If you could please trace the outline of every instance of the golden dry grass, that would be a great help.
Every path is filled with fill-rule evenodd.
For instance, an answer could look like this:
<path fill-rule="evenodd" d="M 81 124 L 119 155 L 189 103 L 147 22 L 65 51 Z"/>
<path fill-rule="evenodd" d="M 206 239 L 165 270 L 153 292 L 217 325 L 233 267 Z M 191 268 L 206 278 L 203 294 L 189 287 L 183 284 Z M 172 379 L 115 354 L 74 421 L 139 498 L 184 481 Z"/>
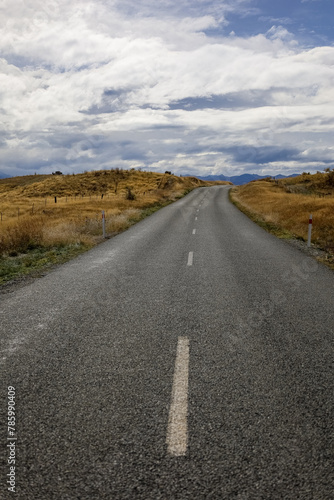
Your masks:
<path fill-rule="evenodd" d="M 293 236 L 307 240 L 309 215 L 313 215 L 312 242 L 329 251 L 334 250 L 334 187 L 328 179 L 328 174 L 319 173 L 314 175 L 306 174 L 293 178 L 283 179 L 277 182 L 273 180 L 252 182 L 246 185 L 233 189 L 232 198 L 252 213 L 267 223 L 287 231 Z"/>
<path fill-rule="evenodd" d="M 116 169 L 109 171 L 96 171 L 83 174 L 72 175 L 26 176 L 0 180 L 0 255 L 7 255 L 25 252 L 38 246 L 49 247 L 60 245 L 81 244 L 91 246 L 101 240 L 102 230 L 102 222 L 101 211 L 105 210 L 107 234 L 112 235 L 120 232 L 136 221 L 141 219 L 153 207 L 161 206 L 180 197 L 186 192 L 196 187 L 214 184 L 191 177 L 179 177 L 172 175 L 132 170 L 126 171 Z M 135 199 L 126 199 L 129 192 Z"/>

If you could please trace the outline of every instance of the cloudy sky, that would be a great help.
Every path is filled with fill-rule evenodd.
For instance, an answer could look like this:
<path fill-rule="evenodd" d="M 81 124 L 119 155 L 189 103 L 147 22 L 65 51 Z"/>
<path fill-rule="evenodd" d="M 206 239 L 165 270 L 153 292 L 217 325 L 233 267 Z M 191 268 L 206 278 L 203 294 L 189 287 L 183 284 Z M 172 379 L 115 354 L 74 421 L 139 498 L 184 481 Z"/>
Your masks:
<path fill-rule="evenodd" d="M 334 167 L 334 57 L 334 0 L 2 0 L 0 7 L 0 171 L 12 176 L 61 170 L 66 173 L 117 167 L 200 175 L 218 174 L 235 175 L 246 172 L 264 174 L 288 174 Z"/>

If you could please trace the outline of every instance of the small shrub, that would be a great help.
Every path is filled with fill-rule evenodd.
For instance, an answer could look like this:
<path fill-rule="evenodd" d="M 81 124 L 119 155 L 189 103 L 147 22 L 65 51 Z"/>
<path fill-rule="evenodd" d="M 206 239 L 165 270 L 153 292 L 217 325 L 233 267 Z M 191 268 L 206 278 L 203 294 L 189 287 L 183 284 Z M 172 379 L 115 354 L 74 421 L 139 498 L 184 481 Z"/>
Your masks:
<path fill-rule="evenodd" d="M 126 188 L 126 199 L 132 201 L 136 199 L 135 195 L 134 194 L 131 190 L 131 188 L 127 187 Z"/>
<path fill-rule="evenodd" d="M 327 186 L 334 187 L 334 168 L 332 171 L 328 172 L 326 182 Z"/>

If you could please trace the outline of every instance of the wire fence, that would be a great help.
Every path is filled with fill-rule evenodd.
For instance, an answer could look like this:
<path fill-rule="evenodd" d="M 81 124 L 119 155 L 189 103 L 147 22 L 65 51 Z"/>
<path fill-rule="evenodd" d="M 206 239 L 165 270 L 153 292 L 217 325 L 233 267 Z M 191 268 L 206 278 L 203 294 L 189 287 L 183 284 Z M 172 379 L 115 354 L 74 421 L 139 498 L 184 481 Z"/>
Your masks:
<path fill-rule="evenodd" d="M 97 195 L 86 195 L 58 196 L 46 197 L 40 200 L 33 199 L 35 200 L 30 203 L 26 200 L 24 202 L 18 203 L 13 202 L 10 207 L 2 208 L 0 203 L 0 223 L 11 220 L 14 218 L 19 218 L 26 215 L 49 214 L 48 210 L 52 209 L 63 208 L 72 204 L 76 204 L 89 201 L 94 202 L 98 201 L 100 205 L 103 200 L 107 200 L 116 199 L 116 195 L 101 194 Z M 8 201 L 5 205 L 9 205 Z"/>

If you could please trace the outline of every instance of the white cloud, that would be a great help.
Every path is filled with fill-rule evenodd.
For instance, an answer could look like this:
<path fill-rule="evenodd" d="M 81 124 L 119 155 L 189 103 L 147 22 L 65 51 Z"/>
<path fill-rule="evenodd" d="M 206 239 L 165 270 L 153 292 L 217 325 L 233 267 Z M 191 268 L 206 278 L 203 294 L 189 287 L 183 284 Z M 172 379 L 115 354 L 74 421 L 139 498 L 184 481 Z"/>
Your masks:
<path fill-rule="evenodd" d="M 29 173 L 38 169 L 42 172 L 52 171 L 53 162 L 63 166 L 65 170 L 138 165 L 154 168 L 161 168 L 213 172 L 222 169 L 231 172 L 249 168 L 304 168 L 305 151 L 319 152 L 320 163 L 329 161 L 330 141 L 328 133 L 333 131 L 334 47 L 318 47 L 308 50 L 299 46 L 293 35 L 281 26 L 273 26 L 267 33 L 247 38 L 232 36 L 209 37 L 205 31 L 219 27 L 227 27 L 227 16 L 231 9 L 240 10 L 243 6 L 245 16 L 252 7 L 250 2 L 181 2 L 171 1 L 156 2 L 74 1 L 55 0 L 47 4 L 39 1 L 15 3 L 5 0 L 0 8 L 0 14 L 5 21 L 0 31 L 0 104 L 1 113 L 0 134 L 1 170 L 9 169 L 16 174 L 20 167 Z M 279 159 L 278 146 L 295 157 L 284 162 Z M 271 154 L 278 156 L 277 164 L 269 159 Z M 268 167 L 261 165 L 262 158 L 267 159 Z M 250 147 L 249 162 L 245 159 Z"/>
<path fill-rule="evenodd" d="M 288 42 L 293 42 L 293 44 L 297 44 L 292 33 L 290 33 L 287 29 L 280 25 L 278 26 L 274 25 L 267 31 L 266 35 L 269 39 L 276 40 L 280 40 Z"/>

